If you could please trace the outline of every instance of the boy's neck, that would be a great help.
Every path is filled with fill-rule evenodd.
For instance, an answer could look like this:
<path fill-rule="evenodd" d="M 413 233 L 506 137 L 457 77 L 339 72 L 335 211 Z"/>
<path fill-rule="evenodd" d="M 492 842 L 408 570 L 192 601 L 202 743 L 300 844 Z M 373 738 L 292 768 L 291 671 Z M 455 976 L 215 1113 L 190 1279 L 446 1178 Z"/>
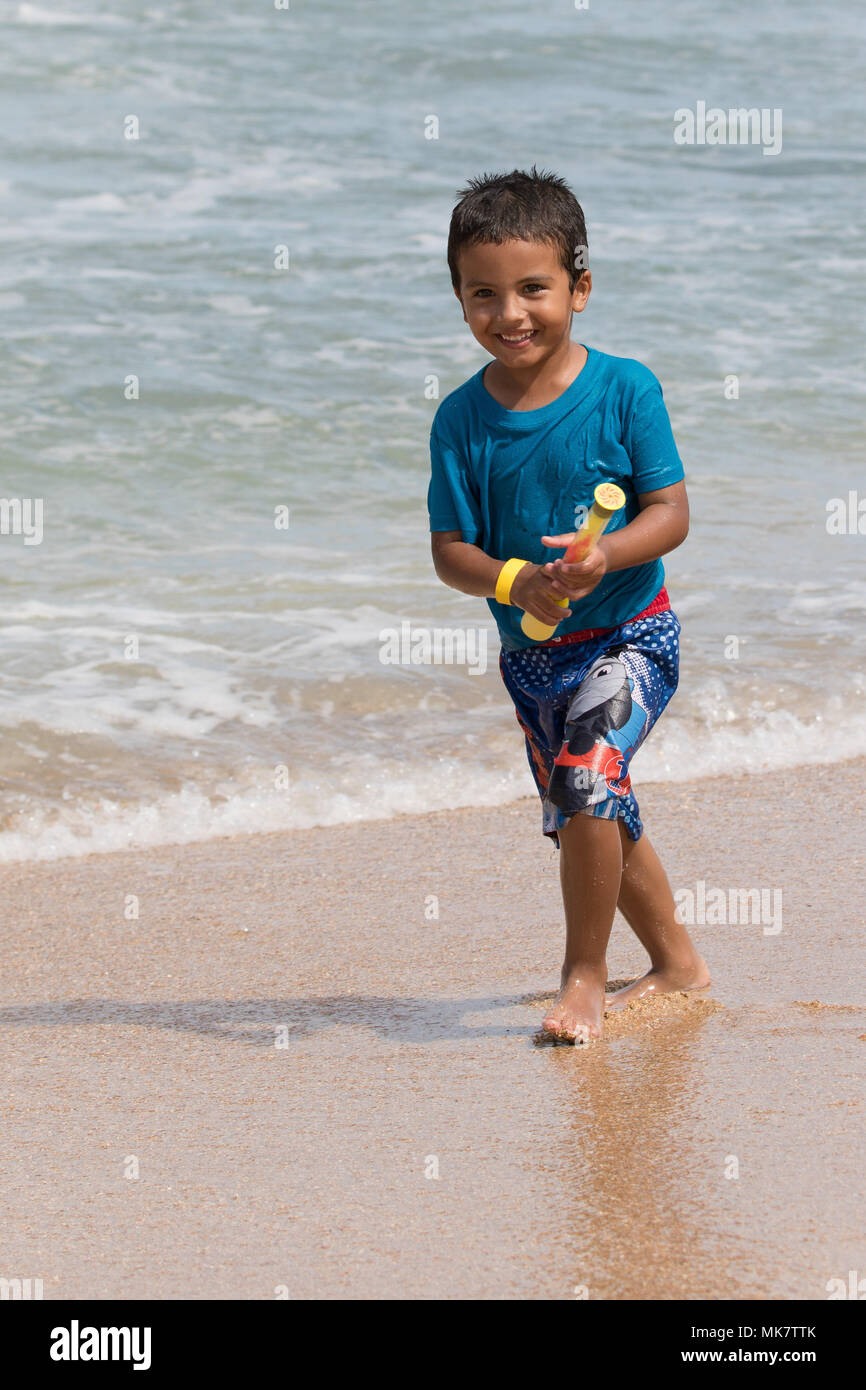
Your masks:
<path fill-rule="evenodd" d="M 580 344 L 570 340 L 559 350 L 539 364 L 525 369 L 508 369 L 496 358 L 485 368 L 482 379 L 483 386 L 494 399 L 506 409 L 525 411 L 538 409 L 553 402 L 566 391 L 583 369 L 588 358 L 587 350 Z"/>

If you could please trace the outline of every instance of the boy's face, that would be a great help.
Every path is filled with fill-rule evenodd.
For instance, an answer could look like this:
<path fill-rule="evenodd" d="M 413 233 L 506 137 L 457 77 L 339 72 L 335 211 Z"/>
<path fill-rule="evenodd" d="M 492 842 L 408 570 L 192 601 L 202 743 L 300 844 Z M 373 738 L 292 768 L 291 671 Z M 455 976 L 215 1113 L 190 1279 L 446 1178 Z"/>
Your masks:
<path fill-rule="evenodd" d="M 569 278 L 556 248 L 543 242 L 510 240 L 501 244 L 482 243 L 465 247 L 459 257 L 460 290 L 455 292 L 463 307 L 464 317 L 476 339 L 508 369 L 537 366 L 570 339 L 572 314 L 585 308 L 591 288 L 590 271 L 583 271 L 572 292 L 569 288 Z"/>

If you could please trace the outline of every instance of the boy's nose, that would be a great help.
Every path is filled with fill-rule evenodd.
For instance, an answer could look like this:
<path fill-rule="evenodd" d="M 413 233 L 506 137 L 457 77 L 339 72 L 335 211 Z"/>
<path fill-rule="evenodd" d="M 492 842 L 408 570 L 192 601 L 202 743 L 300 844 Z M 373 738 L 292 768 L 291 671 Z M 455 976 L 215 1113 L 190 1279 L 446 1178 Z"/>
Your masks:
<path fill-rule="evenodd" d="M 500 331 L 515 331 L 524 325 L 523 309 L 517 300 L 503 299 L 500 311 L 501 316 L 500 320 L 501 326 Z"/>

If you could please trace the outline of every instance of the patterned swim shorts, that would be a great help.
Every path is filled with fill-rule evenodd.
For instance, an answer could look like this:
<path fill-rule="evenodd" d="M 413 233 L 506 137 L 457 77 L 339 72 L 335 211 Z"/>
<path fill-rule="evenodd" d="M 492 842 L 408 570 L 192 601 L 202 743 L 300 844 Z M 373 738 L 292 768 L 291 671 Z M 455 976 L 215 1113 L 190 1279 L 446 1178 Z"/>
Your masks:
<path fill-rule="evenodd" d="M 588 636 L 587 640 L 547 643 L 525 650 L 501 651 L 500 671 L 524 733 L 529 764 L 542 801 L 543 833 L 559 845 L 558 832 L 576 812 L 607 819 L 622 818 L 631 839 L 639 840 L 643 829 L 629 774 L 630 761 L 675 692 L 678 681 L 680 623 L 672 610 L 637 616 L 617 628 Z"/>

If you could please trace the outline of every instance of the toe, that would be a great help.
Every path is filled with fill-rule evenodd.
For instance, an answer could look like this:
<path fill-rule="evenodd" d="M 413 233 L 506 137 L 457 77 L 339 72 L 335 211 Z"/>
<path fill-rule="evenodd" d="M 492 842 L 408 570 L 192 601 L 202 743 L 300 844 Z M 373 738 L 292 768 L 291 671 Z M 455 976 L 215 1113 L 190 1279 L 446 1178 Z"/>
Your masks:
<path fill-rule="evenodd" d="M 562 1035 L 567 1041 L 577 1044 L 581 1044 L 589 1040 L 590 1032 L 589 1025 L 582 1021 L 574 1014 L 567 1014 L 561 1023 Z"/>

